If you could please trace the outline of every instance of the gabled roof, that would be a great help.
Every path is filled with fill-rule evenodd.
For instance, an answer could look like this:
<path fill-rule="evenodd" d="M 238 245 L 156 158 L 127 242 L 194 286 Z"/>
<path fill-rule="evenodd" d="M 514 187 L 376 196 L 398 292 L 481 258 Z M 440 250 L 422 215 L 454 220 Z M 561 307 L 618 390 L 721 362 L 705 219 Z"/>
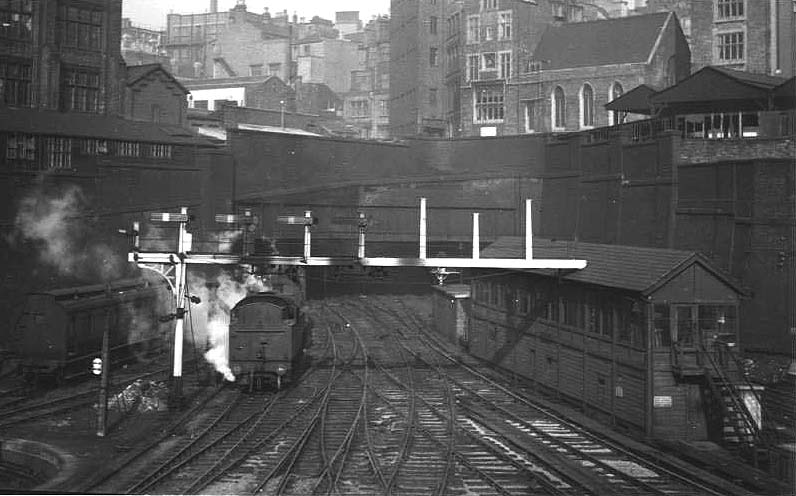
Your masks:
<path fill-rule="evenodd" d="M 186 94 L 189 92 L 169 71 L 165 70 L 160 63 L 154 63 L 150 64 L 127 66 L 127 78 L 126 85 L 131 86 L 140 80 L 146 77 L 150 74 L 158 71 L 162 73 Z"/>
<path fill-rule="evenodd" d="M 766 110 L 772 90 L 785 82 L 783 78 L 711 66 L 706 66 L 677 84 L 661 91 L 649 99 L 656 106 L 665 106 L 675 110 L 679 107 L 691 113 L 716 111 Z"/>
<path fill-rule="evenodd" d="M 746 294 L 740 285 L 711 263 L 707 258 L 693 251 L 566 241 L 556 241 L 534 238 L 533 243 L 534 258 L 553 258 L 584 259 L 588 262 L 585 269 L 564 274 L 563 279 L 602 286 L 623 289 L 649 295 L 693 264 L 699 264 L 740 295 Z M 480 252 L 483 258 L 520 258 L 524 256 L 524 237 L 502 237 Z M 554 275 L 554 271 L 546 269 L 534 269 L 526 271 L 547 275 Z"/>
<path fill-rule="evenodd" d="M 577 23 L 566 23 L 559 26 L 549 26 L 543 34 L 534 54 L 534 59 L 542 62 L 542 70 L 549 70 L 631 63 L 646 63 L 658 45 L 666 25 L 673 20 L 674 14 L 667 12 Z"/>
<path fill-rule="evenodd" d="M 128 120 L 113 116 L 76 112 L 60 112 L 43 110 L 4 108 L 0 107 L 0 131 L 77 138 L 93 138 L 171 144 L 211 145 L 209 141 L 197 137 L 188 129 L 179 126 Z"/>
<path fill-rule="evenodd" d="M 651 114 L 652 103 L 650 101 L 650 97 L 656 94 L 657 90 L 645 84 L 641 84 L 605 105 L 606 110 L 618 111 L 649 115 Z"/>

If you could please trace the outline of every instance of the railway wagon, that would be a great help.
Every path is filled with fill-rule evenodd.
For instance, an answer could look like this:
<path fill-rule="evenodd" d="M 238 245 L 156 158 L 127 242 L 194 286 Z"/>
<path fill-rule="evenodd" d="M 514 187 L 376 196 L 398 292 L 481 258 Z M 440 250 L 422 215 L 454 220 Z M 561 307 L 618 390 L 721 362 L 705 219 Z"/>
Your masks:
<path fill-rule="evenodd" d="M 29 294 L 15 330 L 17 344 L 15 351 L 21 359 L 19 370 L 28 380 L 35 381 L 43 377 L 53 378 L 57 383 L 90 372 L 92 359 L 100 356 L 104 334 L 107 328 L 112 362 L 129 361 L 143 353 L 151 353 L 161 348 L 168 325 L 160 322 L 163 302 L 169 298 L 165 286 L 140 279 L 128 279 L 105 284 L 79 286 Z"/>
<path fill-rule="evenodd" d="M 230 366 L 238 384 L 249 389 L 262 388 L 273 383 L 278 388 L 291 380 L 296 364 L 302 353 L 308 321 L 294 300 L 287 296 L 268 292 L 248 296 L 237 303 L 230 313 L 229 340 Z"/>

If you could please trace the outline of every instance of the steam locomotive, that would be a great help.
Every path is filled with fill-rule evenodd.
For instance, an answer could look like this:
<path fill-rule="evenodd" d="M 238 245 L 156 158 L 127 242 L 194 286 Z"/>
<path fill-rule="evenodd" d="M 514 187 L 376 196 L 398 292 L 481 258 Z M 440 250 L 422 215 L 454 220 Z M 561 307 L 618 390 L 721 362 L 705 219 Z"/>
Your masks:
<path fill-rule="evenodd" d="M 230 313 L 229 340 L 229 364 L 238 384 L 251 390 L 263 388 L 274 385 L 278 388 L 291 381 L 304 347 L 304 340 L 310 325 L 309 319 L 301 310 L 296 298 L 288 295 L 271 292 L 263 292 L 245 297 L 237 303 Z"/>
<path fill-rule="evenodd" d="M 88 285 L 28 294 L 25 306 L 15 329 L 16 344 L 13 349 L 20 358 L 19 370 L 30 382 L 49 377 L 57 383 L 90 372 L 92 359 L 98 357 L 101 351 L 104 333 L 108 331 L 111 359 L 114 363 L 159 351 L 169 330 L 169 324 L 161 322 L 159 318 L 164 311 L 164 302 L 168 302 L 168 292 L 164 284 L 156 284 L 143 279 L 129 279 L 106 284 Z"/>

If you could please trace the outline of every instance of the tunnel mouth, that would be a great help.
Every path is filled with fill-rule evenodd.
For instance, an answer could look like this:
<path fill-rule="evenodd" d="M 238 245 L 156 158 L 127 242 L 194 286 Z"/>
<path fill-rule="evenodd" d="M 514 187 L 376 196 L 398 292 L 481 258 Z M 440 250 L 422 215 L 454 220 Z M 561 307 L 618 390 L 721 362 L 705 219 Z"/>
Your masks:
<path fill-rule="evenodd" d="M 72 475 L 74 468 L 73 457 L 56 447 L 40 442 L 22 439 L 0 439 L 0 490 L 33 490 L 44 491 L 56 488 Z"/>

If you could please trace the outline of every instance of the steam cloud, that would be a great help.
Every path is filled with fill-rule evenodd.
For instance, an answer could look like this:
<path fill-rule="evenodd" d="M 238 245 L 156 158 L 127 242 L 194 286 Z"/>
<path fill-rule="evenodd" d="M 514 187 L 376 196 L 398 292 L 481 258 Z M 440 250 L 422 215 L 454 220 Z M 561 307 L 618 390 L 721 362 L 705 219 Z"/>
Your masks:
<path fill-rule="evenodd" d="M 122 260 L 116 252 L 104 243 L 92 243 L 86 248 L 86 240 L 90 238 L 90 226 L 84 221 L 88 214 L 88 206 L 82 190 L 75 185 L 55 194 L 48 195 L 41 191 L 34 191 L 20 201 L 15 221 L 15 231 L 11 238 L 12 243 L 21 241 L 33 243 L 39 257 L 40 261 L 56 269 L 59 275 L 98 279 L 108 281 L 119 277 L 122 271 Z"/>
<path fill-rule="evenodd" d="M 229 367 L 228 358 L 228 338 L 230 311 L 236 303 L 252 292 L 260 292 L 270 290 L 270 284 L 252 275 L 248 275 L 243 281 L 237 281 L 229 273 L 223 273 L 212 282 L 211 286 L 217 285 L 215 289 L 210 288 L 207 280 L 200 276 L 191 274 L 188 281 L 190 294 L 201 298 L 201 304 L 191 307 L 191 320 L 194 332 L 198 334 L 197 338 L 209 342 L 210 348 L 204 355 L 205 359 L 214 366 L 215 370 L 222 374 L 227 381 L 234 381 L 235 377 Z"/>

